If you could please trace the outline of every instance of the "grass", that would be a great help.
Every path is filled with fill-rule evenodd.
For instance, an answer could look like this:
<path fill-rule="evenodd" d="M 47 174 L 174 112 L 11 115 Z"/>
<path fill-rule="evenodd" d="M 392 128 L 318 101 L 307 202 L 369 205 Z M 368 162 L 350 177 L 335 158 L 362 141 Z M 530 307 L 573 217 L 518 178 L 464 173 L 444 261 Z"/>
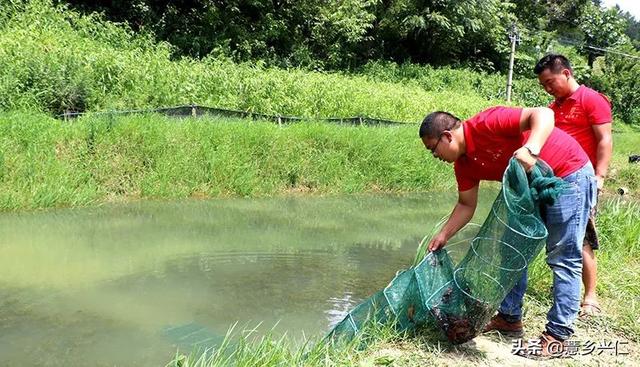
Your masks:
<path fill-rule="evenodd" d="M 614 146 L 614 151 L 610 166 L 609 177 L 606 182 L 606 186 L 611 192 L 615 192 L 620 188 L 626 188 L 630 195 L 635 198 L 640 198 L 640 163 L 629 163 L 628 157 L 632 155 L 640 155 L 640 147 L 638 147 L 638 136 L 640 131 L 635 127 L 629 125 L 615 124 L 613 129 L 618 130 L 613 136 Z"/>
<path fill-rule="evenodd" d="M 177 119 L 154 115 L 117 116 L 105 115 L 88 116 L 68 122 L 35 113 L 0 113 L 0 210 L 12 210 L 97 205 L 104 202 L 155 199 L 203 198 L 237 196 L 256 197 L 298 193 L 324 194 L 366 192 L 404 192 L 453 189 L 455 185 L 451 173 L 451 167 L 430 158 L 417 137 L 417 125 L 372 128 L 307 122 L 281 126 L 267 122 L 213 118 Z M 621 186 L 629 188 L 632 197 L 637 197 L 640 179 L 640 165 L 628 163 L 628 155 L 633 153 L 638 133 L 630 130 L 614 134 L 615 148 L 610 176 L 605 185 L 607 193 L 613 193 Z"/>
<path fill-rule="evenodd" d="M 195 350 L 188 355 L 178 353 L 174 359 L 167 366 L 183 367 L 242 366 L 356 366 L 366 353 L 366 346 L 378 345 L 385 342 L 404 339 L 408 335 L 397 332 L 391 323 L 380 324 L 371 322 L 358 336 L 347 342 L 324 342 L 320 340 L 306 339 L 297 344 L 285 335 L 277 338 L 271 331 L 264 335 L 257 335 L 257 328 L 237 330 L 237 325 L 232 326 L 220 346 L 202 350 Z"/>
<path fill-rule="evenodd" d="M 105 202 L 144 199 L 168 199 L 237 196 L 257 197 L 291 193 L 323 193 L 390 192 L 439 190 L 453 187 L 453 182 L 445 178 L 450 167 L 429 158 L 417 137 L 416 125 L 374 128 L 324 124 L 309 122 L 280 127 L 268 122 L 215 119 L 188 119 L 180 120 L 154 115 L 144 115 L 113 118 L 108 116 L 87 117 L 69 122 L 54 119 L 42 114 L 0 113 L 0 210 L 8 210 L 95 205 Z"/>
<path fill-rule="evenodd" d="M 0 5 L 0 110 L 8 111 L 21 110 L 58 114 L 68 111 L 92 111 L 116 109 L 151 108 L 194 103 L 209 106 L 272 114 L 301 116 L 307 118 L 365 116 L 408 122 L 418 122 L 431 110 L 447 110 L 463 118 L 491 105 L 503 103 L 504 75 L 473 72 L 469 70 L 439 69 L 417 66 L 373 63 L 355 73 L 320 72 L 298 69 L 267 68 L 260 62 L 237 64 L 225 59 L 206 58 L 201 60 L 186 58 L 176 60 L 171 57 L 171 47 L 148 36 L 135 34 L 125 26 L 104 21 L 98 16 L 84 16 L 63 7 L 52 5 L 52 0 L 32 0 L 20 5 Z M 515 103 L 532 106 L 546 103 L 549 99 L 533 79 L 515 80 Z"/>
<path fill-rule="evenodd" d="M 416 123 L 432 110 L 447 110 L 464 119 L 487 106 L 504 103 L 504 75 L 446 68 L 373 62 L 355 72 L 318 72 L 300 69 L 281 69 L 265 67 L 261 62 L 236 64 L 226 59 L 206 58 L 199 60 L 189 58 L 173 59 L 170 45 L 155 41 L 150 35 L 136 34 L 124 25 L 108 22 L 95 15 L 82 15 L 50 0 L 13 1 L 0 5 L 0 111 L 38 111 L 56 115 L 68 111 L 92 111 L 118 109 L 152 108 L 195 103 L 202 105 L 271 114 L 302 116 L 306 118 L 364 116 Z M 526 106 L 546 105 L 550 100 L 534 78 L 515 79 L 514 104 Z"/>

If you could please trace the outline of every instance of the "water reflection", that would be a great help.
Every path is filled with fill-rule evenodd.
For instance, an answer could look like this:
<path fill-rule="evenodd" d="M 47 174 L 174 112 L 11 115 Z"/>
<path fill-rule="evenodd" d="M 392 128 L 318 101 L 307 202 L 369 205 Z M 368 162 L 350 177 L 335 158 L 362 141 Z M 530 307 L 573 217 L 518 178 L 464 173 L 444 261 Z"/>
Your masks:
<path fill-rule="evenodd" d="M 279 321 L 277 330 L 293 335 L 321 335 L 344 316 L 348 310 L 386 284 L 398 270 L 410 264 L 421 236 L 450 209 L 456 197 L 440 194 L 421 196 L 350 196 L 346 197 L 197 201 L 170 203 L 140 203 L 88 209 L 6 214 L 0 215 L 0 364 L 68 366 L 100 365 L 119 366 L 164 365 L 175 352 L 175 347 L 188 348 L 197 343 L 212 343 L 222 338 L 231 324 L 252 325 L 262 322 L 267 328 Z"/>

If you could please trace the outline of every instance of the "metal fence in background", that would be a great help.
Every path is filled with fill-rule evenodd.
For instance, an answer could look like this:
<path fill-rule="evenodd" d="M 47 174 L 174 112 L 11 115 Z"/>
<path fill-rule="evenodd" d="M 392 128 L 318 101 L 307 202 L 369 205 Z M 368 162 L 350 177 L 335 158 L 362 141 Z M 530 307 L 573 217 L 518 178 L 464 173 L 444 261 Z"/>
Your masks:
<path fill-rule="evenodd" d="M 156 113 L 173 117 L 214 117 L 237 118 L 272 121 L 280 125 L 305 121 L 317 121 L 342 124 L 380 126 L 403 125 L 411 123 L 362 116 L 334 118 L 305 118 L 293 116 L 274 115 L 245 111 L 226 109 L 195 105 L 185 105 L 181 106 L 169 107 L 151 109 L 129 110 L 122 110 L 95 112 L 67 112 L 56 117 L 67 120 L 86 115 L 123 115 L 149 113 Z"/>

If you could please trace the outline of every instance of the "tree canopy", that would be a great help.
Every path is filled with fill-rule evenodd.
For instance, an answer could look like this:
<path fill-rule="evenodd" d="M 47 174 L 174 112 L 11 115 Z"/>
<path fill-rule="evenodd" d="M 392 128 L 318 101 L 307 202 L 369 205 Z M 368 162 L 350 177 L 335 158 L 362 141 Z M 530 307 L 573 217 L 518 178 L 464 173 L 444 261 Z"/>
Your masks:
<path fill-rule="evenodd" d="M 531 51 L 538 51 L 551 36 L 560 35 L 585 45 L 608 47 L 638 40 L 638 23 L 632 16 L 617 9 L 604 10 L 598 0 L 327 0 L 176 0 L 58 0 L 84 12 L 100 12 L 109 20 L 128 23 L 134 31 L 150 33 L 174 46 L 174 55 L 200 58 L 209 55 L 224 55 L 240 61 L 260 59 L 277 66 L 301 66 L 319 69 L 340 69 L 357 67 L 372 59 L 439 65 L 468 65 L 478 69 L 504 71 L 509 50 L 508 30 L 516 23 Z M 585 48 L 585 53 L 592 59 L 599 53 Z"/>

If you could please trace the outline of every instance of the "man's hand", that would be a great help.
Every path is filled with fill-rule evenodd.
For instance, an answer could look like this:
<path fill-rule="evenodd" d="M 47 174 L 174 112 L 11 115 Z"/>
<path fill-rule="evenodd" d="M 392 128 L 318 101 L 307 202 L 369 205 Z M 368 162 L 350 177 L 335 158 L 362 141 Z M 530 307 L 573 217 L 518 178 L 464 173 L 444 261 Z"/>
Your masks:
<path fill-rule="evenodd" d="M 445 235 L 441 232 L 434 236 L 431 240 L 428 248 L 430 252 L 434 252 L 442 248 L 446 245 L 447 240 Z"/>
<path fill-rule="evenodd" d="M 515 151 L 513 155 L 524 168 L 526 172 L 530 172 L 533 168 L 537 162 L 537 158 L 533 156 L 527 148 L 522 147 Z"/>

